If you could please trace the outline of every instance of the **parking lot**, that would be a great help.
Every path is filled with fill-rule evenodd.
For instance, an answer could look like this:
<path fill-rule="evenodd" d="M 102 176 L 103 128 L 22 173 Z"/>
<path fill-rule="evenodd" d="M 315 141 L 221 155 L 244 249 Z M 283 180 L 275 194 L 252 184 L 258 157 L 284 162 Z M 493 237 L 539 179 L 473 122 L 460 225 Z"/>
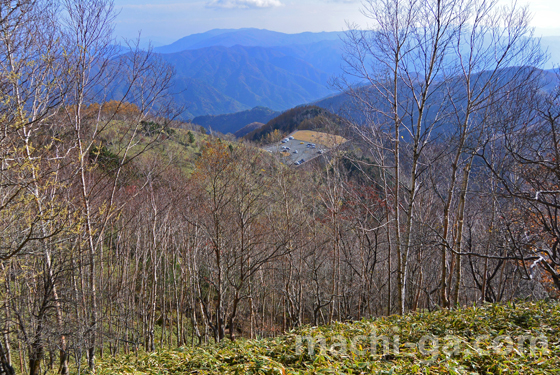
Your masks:
<path fill-rule="evenodd" d="M 327 148 L 322 145 L 316 144 L 314 148 L 309 146 L 310 142 L 306 142 L 293 138 L 295 139 L 289 139 L 283 143 L 281 141 L 274 144 L 263 147 L 263 149 L 281 157 L 281 161 L 285 164 L 293 165 L 297 162 L 303 159 L 304 163 L 318 156 L 323 152 L 327 151 Z"/>

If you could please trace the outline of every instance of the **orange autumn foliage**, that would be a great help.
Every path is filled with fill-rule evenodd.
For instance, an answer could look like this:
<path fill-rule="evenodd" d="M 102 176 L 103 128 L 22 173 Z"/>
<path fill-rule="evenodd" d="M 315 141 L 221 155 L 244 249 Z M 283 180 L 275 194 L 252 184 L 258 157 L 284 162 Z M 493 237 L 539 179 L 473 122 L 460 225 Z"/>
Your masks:
<path fill-rule="evenodd" d="M 102 117 L 112 116 L 127 117 L 136 116 L 140 114 L 141 112 L 137 105 L 132 103 L 116 101 L 117 100 L 111 100 L 100 105 L 99 103 L 94 103 L 89 105 L 84 112 L 84 117 L 95 117 L 99 115 Z"/>

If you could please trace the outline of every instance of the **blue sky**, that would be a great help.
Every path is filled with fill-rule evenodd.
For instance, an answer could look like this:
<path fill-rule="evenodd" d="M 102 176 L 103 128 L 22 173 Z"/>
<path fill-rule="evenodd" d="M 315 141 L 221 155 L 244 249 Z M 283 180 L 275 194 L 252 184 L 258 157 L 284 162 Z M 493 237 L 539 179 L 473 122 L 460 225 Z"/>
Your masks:
<path fill-rule="evenodd" d="M 135 38 L 140 30 L 144 39 L 151 39 L 156 46 L 170 43 L 184 36 L 217 28 L 231 28 L 254 27 L 289 33 L 309 31 L 340 31 L 344 29 L 346 20 L 364 26 L 367 22 L 360 12 L 361 4 L 360 0 L 151 0 L 114 0 L 116 10 L 120 12 L 117 18 L 116 31 L 117 36 L 128 38 Z M 560 35 L 560 0 L 531 0 L 517 2 L 521 4 L 529 4 L 534 17 L 532 21 L 539 35 Z M 507 4 L 510 0 L 499 0 Z"/>

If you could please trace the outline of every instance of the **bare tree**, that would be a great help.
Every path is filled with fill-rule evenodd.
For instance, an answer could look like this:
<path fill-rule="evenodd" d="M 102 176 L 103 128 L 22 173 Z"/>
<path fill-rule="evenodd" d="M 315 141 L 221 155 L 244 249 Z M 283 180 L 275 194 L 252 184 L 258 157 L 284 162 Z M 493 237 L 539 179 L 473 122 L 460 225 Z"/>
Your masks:
<path fill-rule="evenodd" d="M 557 83 L 558 77 L 544 76 L 538 84 L 526 87 L 525 91 L 503 103 L 498 112 L 503 116 L 496 129 L 496 135 L 480 154 L 498 182 L 501 189 L 501 196 L 512 202 L 513 208 L 506 213 L 507 238 L 514 251 L 510 258 L 523 260 L 524 274 L 531 279 L 539 276 L 538 269 L 543 270 L 546 287 L 555 295 L 560 289 L 560 260 L 558 254 L 559 234 L 557 224 L 560 192 L 559 187 L 560 178 L 558 139 L 559 121 L 558 104 L 559 92 L 557 87 L 549 94 L 543 94 L 542 85 L 549 84 L 552 78 Z M 498 163 L 493 161 L 492 150 L 498 147 L 501 149 L 502 162 Z"/>
<path fill-rule="evenodd" d="M 341 84 L 348 91 L 366 123 L 356 125 L 355 130 L 371 146 L 379 147 L 380 151 L 374 152 L 379 167 L 390 172 L 389 176 L 391 215 L 387 220 L 392 224 L 397 259 L 399 312 L 404 314 L 406 306 L 409 255 L 413 244 L 413 233 L 419 195 L 427 186 L 426 171 L 444 154 L 430 151 L 443 135 L 452 133 L 450 148 L 455 156 L 450 166 L 451 178 L 446 191 L 440 195 L 444 203 L 440 286 L 442 304 L 449 307 L 449 265 L 448 250 L 462 247 L 462 227 L 469 177 L 475 152 L 484 130 L 483 124 L 489 121 L 485 111 L 509 89 L 518 89 L 523 81 L 530 79 L 531 73 L 523 70 L 506 70 L 515 66 L 534 65 L 540 63 L 540 56 L 529 36 L 527 9 L 514 6 L 507 8 L 498 8 L 496 2 L 483 0 L 457 1 L 373 0 L 365 3 L 363 12 L 372 22 L 369 30 L 359 30 L 357 26 L 350 25 L 346 42 L 346 78 Z M 451 209 L 454 201 L 458 189 L 456 219 L 460 227 L 454 242 L 450 241 Z M 461 276 L 460 255 L 455 260 L 455 278 L 453 302 L 456 302 Z M 510 77 L 519 85 L 510 85 Z M 364 85 L 355 85 L 356 80 Z M 370 139 L 373 134 L 378 140 Z M 459 168 L 463 173 L 459 178 Z"/>

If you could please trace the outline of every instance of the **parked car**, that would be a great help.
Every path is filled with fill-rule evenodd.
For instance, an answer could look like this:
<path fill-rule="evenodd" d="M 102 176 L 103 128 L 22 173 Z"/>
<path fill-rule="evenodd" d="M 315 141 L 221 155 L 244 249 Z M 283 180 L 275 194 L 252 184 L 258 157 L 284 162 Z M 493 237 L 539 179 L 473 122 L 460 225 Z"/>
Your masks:
<path fill-rule="evenodd" d="M 289 140 L 293 140 L 295 138 L 293 136 L 289 136 L 288 138 Z"/>
<path fill-rule="evenodd" d="M 299 152 L 296 150 L 294 150 L 293 153 L 296 154 Z"/>

